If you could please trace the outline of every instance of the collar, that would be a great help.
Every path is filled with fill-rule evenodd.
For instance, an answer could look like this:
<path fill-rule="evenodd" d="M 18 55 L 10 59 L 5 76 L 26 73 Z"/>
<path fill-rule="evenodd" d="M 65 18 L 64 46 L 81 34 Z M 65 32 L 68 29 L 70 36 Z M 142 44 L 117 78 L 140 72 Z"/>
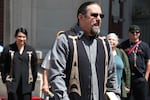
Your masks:
<path fill-rule="evenodd" d="M 76 24 L 74 28 L 76 35 L 77 33 L 78 38 L 80 38 L 84 36 L 84 31 L 80 28 L 78 24 Z"/>
<path fill-rule="evenodd" d="M 133 42 L 129 41 L 129 43 L 130 45 L 134 45 L 141 40 L 137 40 L 139 41 Z"/>

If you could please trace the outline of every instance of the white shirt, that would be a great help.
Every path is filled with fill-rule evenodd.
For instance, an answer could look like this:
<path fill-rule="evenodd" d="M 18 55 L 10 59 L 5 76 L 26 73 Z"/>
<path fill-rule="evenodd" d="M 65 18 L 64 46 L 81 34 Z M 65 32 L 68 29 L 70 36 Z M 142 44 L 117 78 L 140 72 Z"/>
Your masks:
<path fill-rule="evenodd" d="M 44 59 L 41 65 L 42 68 L 46 69 L 50 69 L 50 60 L 51 50 L 49 50 Z"/>

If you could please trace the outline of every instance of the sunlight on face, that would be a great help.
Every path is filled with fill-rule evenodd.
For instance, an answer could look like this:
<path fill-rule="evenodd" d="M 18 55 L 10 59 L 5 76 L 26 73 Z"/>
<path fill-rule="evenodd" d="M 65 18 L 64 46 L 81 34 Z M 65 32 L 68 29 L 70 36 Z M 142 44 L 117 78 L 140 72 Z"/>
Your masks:
<path fill-rule="evenodd" d="M 89 36 L 93 36 L 99 33 L 100 32 L 101 20 L 103 18 L 102 13 L 102 11 L 99 5 L 95 4 L 93 4 L 88 6 L 87 7 L 87 11 L 86 15 L 83 15 L 83 18 L 81 20 L 84 30 L 88 33 Z"/>
<path fill-rule="evenodd" d="M 26 43 L 27 37 L 26 35 L 21 32 L 19 32 L 15 38 L 16 39 L 16 43 L 19 45 L 24 45 Z"/>
<path fill-rule="evenodd" d="M 118 44 L 118 40 L 119 42 L 117 35 L 115 33 L 111 33 L 107 35 L 107 38 L 110 43 L 110 44 L 112 48 L 116 48 Z"/>
<path fill-rule="evenodd" d="M 134 42 L 138 40 L 139 40 L 140 35 L 140 31 L 131 31 L 133 32 L 129 32 L 129 36 L 131 41 Z"/>

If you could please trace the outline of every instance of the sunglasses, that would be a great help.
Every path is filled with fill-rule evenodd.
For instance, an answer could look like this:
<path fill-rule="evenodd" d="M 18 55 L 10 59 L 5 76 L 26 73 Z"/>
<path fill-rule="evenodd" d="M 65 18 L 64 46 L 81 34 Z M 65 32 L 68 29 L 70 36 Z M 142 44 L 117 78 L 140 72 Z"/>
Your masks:
<path fill-rule="evenodd" d="M 98 17 L 96 16 L 100 16 L 100 18 L 104 18 L 104 14 L 93 13 L 90 15 L 96 18 Z"/>
<path fill-rule="evenodd" d="M 137 31 L 137 32 L 132 31 L 129 33 L 133 34 L 135 33 L 138 34 L 141 32 Z"/>

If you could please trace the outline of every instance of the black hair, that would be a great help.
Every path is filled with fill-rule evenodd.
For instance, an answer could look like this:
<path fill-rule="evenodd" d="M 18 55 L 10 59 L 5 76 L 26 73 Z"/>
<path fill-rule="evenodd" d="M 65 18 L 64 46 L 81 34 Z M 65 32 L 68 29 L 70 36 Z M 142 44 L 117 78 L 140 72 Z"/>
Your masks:
<path fill-rule="evenodd" d="M 16 28 L 15 37 L 17 36 L 19 32 L 21 32 L 27 36 L 28 36 L 27 30 L 25 28 L 21 27 L 17 29 Z"/>
<path fill-rule="evenodd" d="M 84 15 L 87 13 L 87 9 L 86 11 L 87 6 L 93 4 L 97 4 L 97 2 L 91 1 L 87 1 L 89 2 L 85 2 L 82 4 L 80 6 L 77 13 L 77 18 L 80 13 Z"/>
<path fill-rule="evenodd" d="M 129 32 L 139 30 L 137 31 L 141 31 L 140 27 L 137 25 L 131 25 L 129 28 L 128 32 L 129 30 Z"/>

